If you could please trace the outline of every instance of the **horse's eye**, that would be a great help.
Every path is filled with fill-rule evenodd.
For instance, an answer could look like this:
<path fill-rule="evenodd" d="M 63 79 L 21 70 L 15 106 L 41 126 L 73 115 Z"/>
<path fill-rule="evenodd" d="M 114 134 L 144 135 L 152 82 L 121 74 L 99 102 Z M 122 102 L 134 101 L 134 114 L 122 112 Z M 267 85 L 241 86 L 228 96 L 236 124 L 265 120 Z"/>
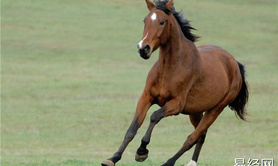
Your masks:
<path fill-rule="evenodd" d="M 160 25 L 162 25 L 166 22 L 164 21 L 162 21 L 161 20 Z"/>

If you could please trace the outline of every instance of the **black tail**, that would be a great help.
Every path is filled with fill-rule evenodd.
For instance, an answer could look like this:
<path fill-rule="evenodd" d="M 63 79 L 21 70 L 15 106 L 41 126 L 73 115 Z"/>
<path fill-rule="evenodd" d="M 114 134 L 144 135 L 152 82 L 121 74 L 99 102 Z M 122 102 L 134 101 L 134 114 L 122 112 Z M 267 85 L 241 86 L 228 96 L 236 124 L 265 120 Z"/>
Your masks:
<path fill-rule="evenodd" d="M 242 79 L 242 86 L 238 95 L 235 99 L 231 104 L 229 104 L 230 109 L 236 111 L 237 116 L 241 119 L 244 120 L 246 120 L 245 117 L 247 114 L 245 106 L 248 101 L 249 94 L 246 80 L 245 79 L 245 68 L 242 64 L 238 62 L 239 67 Z"/>

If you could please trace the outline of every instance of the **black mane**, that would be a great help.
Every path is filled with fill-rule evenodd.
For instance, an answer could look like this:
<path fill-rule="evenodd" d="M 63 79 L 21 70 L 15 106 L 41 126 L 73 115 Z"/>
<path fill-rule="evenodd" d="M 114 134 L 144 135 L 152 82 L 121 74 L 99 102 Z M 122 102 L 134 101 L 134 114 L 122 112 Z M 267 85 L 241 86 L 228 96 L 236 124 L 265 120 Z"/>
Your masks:
<path fill-rule="evenodd" d="M 167 14 L 168 16 L 170 13 L 171 12 L 175 18 L 180 26 L 185 37 L 188 39 L 193 42 L 197 41 L 197 40 L 199 37 L 191 33 L 191 30 L 196 30 L 196 29 L 192 27 L 187 19 L 183 18 L 183 13 L 182 11 L 178 12 L 175 9 L 173 5 L 172 6 L 171 11 L 170 10 L 166 8 L 166 4 L 167 4 L 169 0 L 163 0 L 165 1 L 157 0 L 155 1 L 156 9 L 157 9 L 161 10 Z"/>

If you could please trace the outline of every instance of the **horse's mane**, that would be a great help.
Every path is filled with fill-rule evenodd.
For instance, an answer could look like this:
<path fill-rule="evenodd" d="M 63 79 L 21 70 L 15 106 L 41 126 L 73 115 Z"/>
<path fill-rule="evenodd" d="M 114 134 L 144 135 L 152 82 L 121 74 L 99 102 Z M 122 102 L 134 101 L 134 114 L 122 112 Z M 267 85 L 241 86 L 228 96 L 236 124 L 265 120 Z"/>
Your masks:
<path fill-rule="evenodd" d="M 174 5 L 173 3 L 171 10 L 167 9 L 165 5 L 166 5 L 169 0 L 165 0 L 161 1 L 162 0 L 157 0 L 155 1 L 156 9 L 158 9 L 164 11 L 167 15 L 171 12 L 177 21 L 180 26 L 183 33 L 186 38 L 193 42 L 197 41 L 197 40 L 199 37 L 191 33 L 191 30 L 196 30 L 196 29 L 192 27 L 187 19 L 183 18 L 183 13 L 182 11 L 178 12 L 175 10 Z"/>

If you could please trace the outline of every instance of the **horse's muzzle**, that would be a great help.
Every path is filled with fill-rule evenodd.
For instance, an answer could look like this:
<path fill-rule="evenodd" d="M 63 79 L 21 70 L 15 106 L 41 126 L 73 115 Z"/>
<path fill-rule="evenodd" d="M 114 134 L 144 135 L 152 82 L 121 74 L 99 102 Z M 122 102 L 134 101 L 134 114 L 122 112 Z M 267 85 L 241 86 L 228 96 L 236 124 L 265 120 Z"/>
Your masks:
<path fill-rule="evenodd" d="M 149 59 L 150 57 L 151 51 L 151 47 L 149 45 L 145 45 L 144 47 L 140 49 L 139 46 L 137 46 L 138 50 L 138 52 L 143 59 Z"/>

